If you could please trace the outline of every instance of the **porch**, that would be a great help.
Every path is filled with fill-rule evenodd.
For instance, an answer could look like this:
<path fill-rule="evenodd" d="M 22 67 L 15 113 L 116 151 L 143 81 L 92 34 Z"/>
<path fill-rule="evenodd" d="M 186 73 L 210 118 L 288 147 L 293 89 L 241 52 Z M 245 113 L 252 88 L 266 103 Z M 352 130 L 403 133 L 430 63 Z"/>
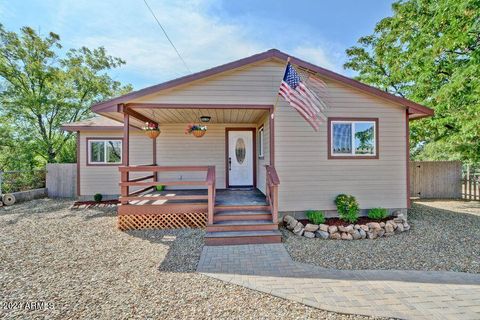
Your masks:
<path fill-rule="evenodd" d="M 278 229 L 278 191 L 279 179 L 273 166 L 266 165 L 266 195 L 255 187 L 242 188 L 216 189 L 216 171 L 214 166 L 155 166 L 123 166 L 119 168 L 121 175 L 120 185 L 121 189 L 120 205 L 118 209 L 118 227 L 122 230 L 158 228 L 206 228 L 207 233 L 205 239 L 206 245 L 260 243 L 274 243 L 282 241 Z M 179 172 L 188 173 L 196 172 L 202 174 L 204 178 L 187 180 L 176 180 L 159 177 Z M 168 189 L 162 191 L 157 191 L 156 186 L 163 186 Z"/>

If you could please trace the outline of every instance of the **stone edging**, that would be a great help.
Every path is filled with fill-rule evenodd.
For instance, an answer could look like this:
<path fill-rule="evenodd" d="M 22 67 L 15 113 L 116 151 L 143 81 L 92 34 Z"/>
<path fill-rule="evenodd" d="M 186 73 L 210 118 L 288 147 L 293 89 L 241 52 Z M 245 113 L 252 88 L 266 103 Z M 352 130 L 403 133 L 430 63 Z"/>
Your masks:
<path fill-rule="evenodd" d="M 351 224 L 347 226 L 329 226 L 325 224 L 316 225 L 314 224 L 308 224 L 304 225 L 293 217 L 287 214 L 283 219 L 287 229 L 292 231 L 294 234 L 308 238 L 315 238 L 341 240 L 349 240 L 374 239 L 380 237 L 386 237 L 409 230 L 410 226 L 407 221 L 405 215 L 399 214 L 398 216 L 386 222 L 371 222 L 362 225 L 356 224 Z"/>

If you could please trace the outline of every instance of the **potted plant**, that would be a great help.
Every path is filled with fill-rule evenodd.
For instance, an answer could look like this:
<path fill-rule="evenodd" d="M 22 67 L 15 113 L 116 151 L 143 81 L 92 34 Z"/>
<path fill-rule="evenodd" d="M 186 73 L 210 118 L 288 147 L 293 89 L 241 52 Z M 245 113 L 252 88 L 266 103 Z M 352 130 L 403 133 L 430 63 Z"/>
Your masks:
<path fill-rule="evenodd" d="M 158 124 L 147 122 L 146 122 L 144 127 L 142 128 L 146 135 L 152 139 L 154 139 L 158 137 L 161 132 L 158 126 Z"/>
<path fill-rule="evenodd" d="M 196 137 L 199 138 L 204 136 L 207 130 L 207 126 L 203 125 L 188 124 L 185 130 L 185 134 L 192 134 Z"/>

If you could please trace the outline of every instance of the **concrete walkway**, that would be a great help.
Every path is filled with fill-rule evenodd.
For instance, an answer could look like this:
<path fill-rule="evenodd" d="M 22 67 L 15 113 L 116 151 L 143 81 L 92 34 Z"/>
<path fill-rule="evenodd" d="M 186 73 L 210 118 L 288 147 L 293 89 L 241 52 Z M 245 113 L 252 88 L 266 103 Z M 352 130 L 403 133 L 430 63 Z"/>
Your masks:
<path fill-rule="evenodd" d="M 448 272 L 398 271 L 367 270 L 363 271 L 332 270 L 295 262 L 291 258 L 282 244 L 264 244 L 262 245 L 251 245 L 204 247 L 197 271 L 211 277 L 283 298 L 303 303 L 310 306 L 334 312 L 409 319 L 480 319 L 480 275 L 464 273 Z"/>

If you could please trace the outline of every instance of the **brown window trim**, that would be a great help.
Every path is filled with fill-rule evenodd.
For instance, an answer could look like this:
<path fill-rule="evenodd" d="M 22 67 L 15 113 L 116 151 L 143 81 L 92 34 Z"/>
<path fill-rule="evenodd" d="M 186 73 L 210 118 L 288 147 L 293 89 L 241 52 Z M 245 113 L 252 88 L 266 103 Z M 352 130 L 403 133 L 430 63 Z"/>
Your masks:
<path fill-rule="evenodd" d="M 259 140 L 258 141 L 258 149 L 257 153 L 258 155 L 258 159 L 263 160 L 265 159 L 265 156 L 264 151 L 266 150 L 261 150 L 261 148 L 265 149 L 264 148 L 265 140 L 263 139 L 263 142 L 261 146 L 260 143 L 260 130 L 264 129 L 263 130 L 263 138 L 266 138 L 265 137 L 265 131 L 263 123 L 258 129 L 257 132 L 257 136 Z M 260 156 L 260 151 L 262 151 L 263 154 L 261 155 Z"/>
<path fill-rule="evenodd" d="M 328 143 L 327 142 L 328 152 L 328 159 L 349 159 L 353 160 L 364 159 L 379 159 L 379 152 L 380 154 L 379 145 L 379 118 L 347 117 L 329 117 L 328 120 L 327 135 L 328 135 L 327 139 Z M 334 121 L 368 121 L 375 122 L 375 156 L 370 156 L 360 155 L 344 156 L 332 155 L 331 150 L 332 141 L 331 122 Z"/>
<path fill-rule="evenodd" d="M 122 166 L 124 163 L 123 155 L 124 141 L 123 137 L 87 137 L 86 140 L 86 166 Z M 89 158 L 89 152 L 90 154 L 89 145 L 89 141 L 92 141 L 91 140 L 95 141 L 96 140 L 117 140 L 122 141 L 122 162 L 120 163 L 116 163 L 112 164 L 108 163 L 90 163 Z"/>

